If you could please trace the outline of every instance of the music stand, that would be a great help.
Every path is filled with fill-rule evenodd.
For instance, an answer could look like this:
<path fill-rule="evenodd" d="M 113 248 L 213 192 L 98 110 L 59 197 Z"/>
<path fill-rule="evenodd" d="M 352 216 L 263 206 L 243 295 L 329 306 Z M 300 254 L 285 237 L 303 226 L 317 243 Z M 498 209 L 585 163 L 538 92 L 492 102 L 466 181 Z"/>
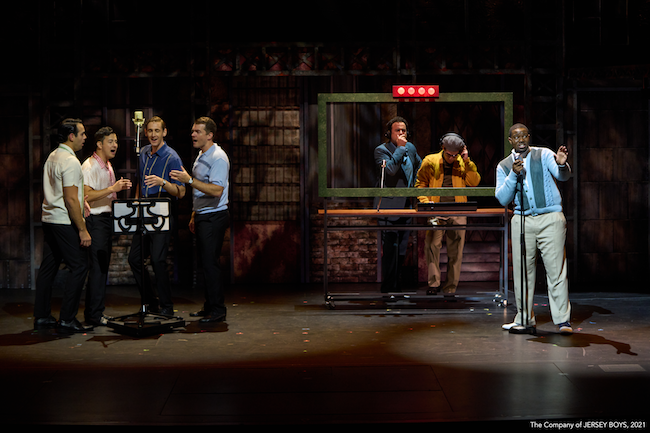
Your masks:
<path fill-rule="evenodd" d="M 171 203 L 169 198 L 116 200 L 112 202 L 113 217 L 113 232 L 127 234 L 141 232 L 143 243 L 145 233 L 158 233 L 170 230 L 170 217 Z M 114 318 L 108 321 L 107 326 L 121 332 L 140 337 L 158 334 L 180 327 L 185 327 L 185 320 L 180 317 L 150 313 L 145 301 L 144 288 L 141 289 L 141 309 L 136 313 Z M 143 275 L 147 271 L 144 265 L 144 245 L 142 245 L 140 257 Z"/>

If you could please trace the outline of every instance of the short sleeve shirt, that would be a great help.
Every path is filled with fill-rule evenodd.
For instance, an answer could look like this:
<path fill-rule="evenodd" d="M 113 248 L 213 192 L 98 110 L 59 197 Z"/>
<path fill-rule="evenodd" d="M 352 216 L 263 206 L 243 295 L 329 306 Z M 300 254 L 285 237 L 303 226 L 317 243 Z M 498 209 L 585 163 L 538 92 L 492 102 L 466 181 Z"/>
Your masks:
<path fill-rule="evenodd" d="M 115 176 L 113 168 L 110 161 L 105 162 L 95 153 L 82 164 L 82 169 L 84 180 L 84 184 L 90 187 L 96 191 L 102 190 L 115 185 Z M 111 207 L 112 201 L 116 199 L 116 193 L 111 193 L 103 197 L 88 203 L 91 209 L 90 214 L 95 215 L 112 211 Z"/>
<path fill-rule="evenodd" d="M 83 189 L 83 176 L 80 162 L 73 150 L 68 146 L 64 144 L 60 144 L 58 148 L 51 152 L 44 165 L 43 174 L 43 183 L 44 199 L 42 205 L 42 222 L 57 224 L 71 225 L 71 220 L 64 199 L 63 188 L 76 186 L 78 190 L 78 196 L 81 212 L 83 216 L 84 193 Z"/>
<path fill-rule="evenodd" d="M 166 193 L 162 186 L 147 187 L 144 182 L 147 175 L 155 175 L 167 181 L 182 186 L 185 184 L 170 178 L 169 173 L 173 170 L 182 170 L 182 161 L 176 151 L 165 143 L 154 153 L 151 152 L 152 145 L 147 145 L 142 148 L 140 156 L 140 167 L 142 171 L 140 178 L 140 189 L 142 192 L 142 197 L 154 198 L 162 194 Z"/>
<path fill-rule="evenodd" d="M 220 197 L 211 196 L 204 193 L 195 188 L 193 190 L 193 211 L 199 214 L 221 211 L 228 209 L 229 196 L 229 159 L 226 153 L 219 145 L 215 143 L 205 152 L 201 152 L 195 160 L 192 171 L 193 177 L 205 183 L 211 183 L 223 187 L 223 191 Z"/>

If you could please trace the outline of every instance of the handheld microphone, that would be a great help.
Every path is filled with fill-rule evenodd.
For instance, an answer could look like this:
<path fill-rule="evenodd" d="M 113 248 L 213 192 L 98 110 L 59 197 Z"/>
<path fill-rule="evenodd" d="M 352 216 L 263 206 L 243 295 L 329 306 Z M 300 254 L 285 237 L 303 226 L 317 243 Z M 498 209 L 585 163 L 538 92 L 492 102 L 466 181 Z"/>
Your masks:
<path fill-rule="evenodd" d="M 523 161 L 522 157 L 521 159 L 521 154 L 517 152 L 514 153 L 515 157 L 515 161 L 520 160 L 518 161 Z M 522 166 L 522 170 L 517 174 L 517 176 L 519 179 L 523 179 L 524 172 L 524 168 Z"/>

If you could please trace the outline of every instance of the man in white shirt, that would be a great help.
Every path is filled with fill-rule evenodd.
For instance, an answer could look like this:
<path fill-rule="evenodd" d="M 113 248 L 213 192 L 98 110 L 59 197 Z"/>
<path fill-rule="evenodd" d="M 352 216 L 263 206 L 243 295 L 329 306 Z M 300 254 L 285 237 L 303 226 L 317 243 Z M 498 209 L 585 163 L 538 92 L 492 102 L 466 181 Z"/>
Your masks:
<path fill-rule="evenodd" d="M 131 188 L 131 180 L 122 178 L 116 181 L 115 174 L 110 160 L 115 157 L 118 146 L 117 134 L 109 127 L 102 127 L 95 133 L 96 151 L 81 165 L 84 178 L 84 192 L 90 207 L 90 214 L 86 219 L 86 226 L 93 240 L 89 253 L 89 270 L 84 314 L 86 322 L 96 326 L 105 326 L 110 318 L 104 315 L 105 303 L 106 284 L 112 249 L 112 201 L 117 198 L 117 192 Z"/>
<path fill-rule="evenodd" d="M 80 119 L 65 119 L 58 128 L 59 146 L 48 157 L 43 168 L 43 185 L 44 199 L 42 205 L 42 223 L 44 237 L 43 248 L 43 257 L 36 282 L 34 309 L 34 329 L 44 329 L 57 327 L 62 332 L 85 332 L 92 329 L 81 324 L 76 317 L 83 287 L 87 272 L 87 259 L 86 248 L 91 245 L 91 237 L 86 227 L 83 214 L 84 198 L 83 177 L 80 163 L 75 153 L 83 148 L 86 137 L 84 125 Z M 65 262 L 70 274 L 64 287 L 59 322 L 51 315 L 51 300 L 53 284 L 61 262 Z"/>
<path fill-rule="evenodd" d="M 203 309 L 196 313 L 191 313 L 191 316 L 201 316 L 200 323 L 218 323 L 226 320 L 226 307 L 224 301 L 224 284 L 220 259 L 222 247 L 226 232 L 230 225 L 228 205 L 229 183 L 229 159 L 225 151 L 213 141 L 217 128 L 216 123 L 208 117 L 201 117 L 195 121 L 191 134 L 194 148 L 200 151 L 194 163 L 191 176 L 182 166 L 180 170 L 172 170 L 169 175 L 172 179 L 193 186 L 193 210 L 189 226 L 190 231 L 196 235 L 199 257 L 205 280 L 205 300 Z"/>

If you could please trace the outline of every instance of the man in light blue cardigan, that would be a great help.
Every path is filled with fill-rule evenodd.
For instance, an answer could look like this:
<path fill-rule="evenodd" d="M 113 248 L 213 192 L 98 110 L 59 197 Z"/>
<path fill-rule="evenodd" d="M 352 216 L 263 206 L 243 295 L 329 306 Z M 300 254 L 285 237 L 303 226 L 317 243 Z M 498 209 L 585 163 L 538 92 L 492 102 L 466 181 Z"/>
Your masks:
<path fill-rule="evenodd" d="M 570 323 L 571 305 L 568 298 L 567 261 L 565 252 L 566 230 L 566 220 L 563 212 L 562 199 L 555 181 L 567 181 L 571 176 L 571 168 L 567 162 L 568 152 L 566 146 L 561 146 L 556 153 L 546 148 L 530 146 L 531 138 L 529 130 L 525 125 L 518 123 L 510 128 L 508 139 L 513 148 L 512 152 L 498 164 L 495 196 L 504 207 L 514 201 L 514 213 L 511 223 L 514 289 L 517 308 L 517 313 L 512 323 L 504 324 L 502 328 L 512 333 L 529 333 L 535 329 L 536 322 L 533 310 L 533 301 L 536 277 L 536 257 L 538 248 L 546 270 L 550 312 L 554 323 L 558 326 L 561 334 L 573 334 Z M 522 219 L 523 217 L 524 271 L 526 276 L 524 297 L 525 303 L 522 298 L 522 253 L 521 249 Z M 523 201 L 521 192 L 523 184 Z"/>

